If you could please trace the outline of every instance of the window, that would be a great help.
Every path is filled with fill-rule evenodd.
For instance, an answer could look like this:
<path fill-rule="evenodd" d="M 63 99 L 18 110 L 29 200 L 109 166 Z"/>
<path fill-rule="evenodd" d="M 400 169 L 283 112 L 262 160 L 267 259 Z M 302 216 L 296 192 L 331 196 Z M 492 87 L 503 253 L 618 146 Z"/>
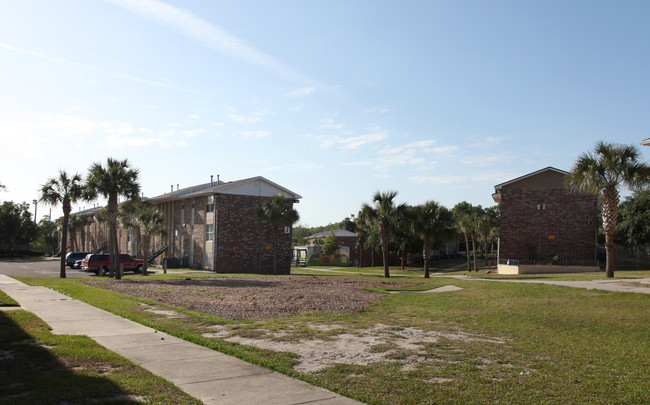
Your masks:
<path fill-rule="evenodd" d="M 212 241 L 214 236 L 214 232 L 213 227 L 215 225 L 209 224 L 207 225 L 206 226 L 206 241 Z"/>
<path fill-rule="evenodd" d="M 213 212 L 214 210 L 214 196 L 208 196 L 207 199 L 206 208 L 206 212 Z"/>

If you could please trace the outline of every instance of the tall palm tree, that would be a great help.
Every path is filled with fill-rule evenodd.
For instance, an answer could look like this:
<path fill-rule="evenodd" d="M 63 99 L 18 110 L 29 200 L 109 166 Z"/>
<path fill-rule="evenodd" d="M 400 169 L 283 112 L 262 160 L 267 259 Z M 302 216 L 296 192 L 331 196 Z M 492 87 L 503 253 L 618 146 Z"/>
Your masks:
<path fill-rule="evenodd" d="M 60 278 L 66 278 L 65 259 L 67 248 L 67 238 L 70 215 L 72 208 L 72 204 L 81 199 L 84 190 L 81 176 L 78 174 L 71 175 L 60 169 L 58 176 L 50 179 L 41 187 L 40 200 L 45 203 L 54 206 L 62 203 L 64 216 L 63 218 L 61 242 Z"/>
<path fill-rule="evenodd" d="M 88 175 L 86 179 L 86 186 L 87 190 L 86 199 L 93 200 L 100 196 L 104 197 L 108 200 L 107 209 L 109 228 L 109 236 L 111 257 L 110 270 L 110 276 L 120 280 L 122 276 L 119 264 L 119 246 L 117 237 L 118 215 L 118 197 L 122 196 L 128 199 L 137 198 L 140 188 L 138 181 L 138 170 L 130 167 L 127 159 L 120 161 L 108 157 L 106 167 L 99 163 L 93 163 L 89 169 Z"/>
<path fill-rule="evenodd" d="M 490 241 L 490 235 L 494 233 L 494 229 L 498 227 L 498 207 L 488 207 L 484 209 L 477 210 L 478 220 L 478 229 L 482 238 L 484 245 L 484 253 L 485 265 L 488 266 L 488 241 Z"/>
<path fill-rule="evenodd" d="M 258 208 L 257 214 L 259 218 L 270 222 L 273 228 L 273 274 L 277 274 L 277 248 L 279 231 L 286 226 L 291 226 L 297 222 L 300 217 L 298 212 L 293 207 L 290 200 L 286 198 L 281 194 L 277 194 L 269 199 L 265 199 Z"/>
<path fill-rule="evenodd" d="M 568 176 L 566 182 L 568 187 L 575 191 L 592 193 L 601 196 L 601 210 L 603 225 L 606 241 L 606 277 L 614 277 L 614 237 L 618 215 L 619 187 L 625 185 L 629 187 L 638 187 L 650 183 L 650 166 L 639 161 L 640 154 L 636 146 L 607 143 L 601 141 L 596 144 L 594 151 L 580 155 Z"/>
<path fill-rule="evenodd" d="M 142 275 L 146 277 L 149 261 L 151 238 L 158 235 L 163 237 L 166 236 L 166 231 L 164 217 L 160 211 L 148 201 L 144 200 L 128 200 L 120 208 L 121 225 L 125 228 L 134 230 L 138 236 L 138 239 L 142 238 L 142 248 L 144 260 Z"/>
<path fill-rule="evenodd" d="M 414 207 L 413 213 L 415 215 L 412 221 L 412 231 L 418 235 L 423 243 L 424 278 L 429 278 L 429 258 L 435 243 L 449 236 L 452 225 L 452 218 L 451 211 L 434 201 L 427 201 L 426 203 Z"/>
<path fill-rule="evenodd" d="M 383 192 L 377 191 L 373 197 L 373 206 L 363 202 L 360 214 L 363 219 L 371 224 L 379 224 L 380 232 L 380 243 L 382 248 L 382 252 L 384 269 L 384 277 L 389 278 L 390 276 L 388 262 L 391 228 L 395 226 L 396 222 L 402 220 L 406 211 L 407 207 L 405 203 L 397 205 L 394 200 L 397 195 L 397 191 L 389 191 Z"/>
<path fill-rule="evenodd" d="M 466 246 L 467 268 L 467 272 L 471 271 L 470 245 L 469 242 L 471 238 L 474 255 L 474 270 L 477 270 L 476 249 L 476 243 L 475 243 L 477 223 L 476 207 L 465 201 L 456 204 L 452 210 L 454 224 L 457 230 L 464 235 Z"/>

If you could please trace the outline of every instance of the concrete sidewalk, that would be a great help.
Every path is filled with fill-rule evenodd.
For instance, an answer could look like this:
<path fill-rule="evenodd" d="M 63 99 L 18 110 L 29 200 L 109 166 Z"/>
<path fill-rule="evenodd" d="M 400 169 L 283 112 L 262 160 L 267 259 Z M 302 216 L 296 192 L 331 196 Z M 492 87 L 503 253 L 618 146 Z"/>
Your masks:
<path fill-rule="evenodd" d="M 616 292 L 625 292 L 645 294 L 650 294 L 650 278 L 636 279 L 618 279 L 596 280 L 572 281 L 562 281 L 533 279 L 494 279 L 480 278 L 463 275 L 452 275 L 443 277 L 474 281 L 506 282 L 511 283 L 532 283 L 564 286 L 578 288 L 602 290 Z"/>
<path fill-rule="evenodd" d="M 55 334 L 87 335 L 105 347 L 127 358 L 133 362 L 173 383 L 184 391 L 207 404 L 301 404 L 336 405 L 361 404 L 356 401 L 224 354 L 180 339 L 134 322 L 61 294 L 45 287 L 32 287 L 4 275 L 0 275 L 0 289 L 19 303 L 22 308 L 37 315 L 47 323 Z"/>

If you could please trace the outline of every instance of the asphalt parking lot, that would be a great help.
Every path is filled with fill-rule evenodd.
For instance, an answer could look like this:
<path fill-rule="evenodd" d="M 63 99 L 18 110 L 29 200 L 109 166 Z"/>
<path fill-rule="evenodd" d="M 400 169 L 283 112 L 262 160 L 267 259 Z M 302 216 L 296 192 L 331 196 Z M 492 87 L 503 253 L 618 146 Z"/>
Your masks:
<path fill-rule="evenodd" d="M 0 260 L 0 274 L 11 276 L 40 277 L 54 277 L 58 278 L 60 275 L 60 258 L 51 259 L 47 258 L 45 259 L 4 259 Z M 70 278 L 83 277 L 97 277 L 94 273 L 83 271 L 79 269 L 71 269 L 66 266 L 66 277 Z"/>

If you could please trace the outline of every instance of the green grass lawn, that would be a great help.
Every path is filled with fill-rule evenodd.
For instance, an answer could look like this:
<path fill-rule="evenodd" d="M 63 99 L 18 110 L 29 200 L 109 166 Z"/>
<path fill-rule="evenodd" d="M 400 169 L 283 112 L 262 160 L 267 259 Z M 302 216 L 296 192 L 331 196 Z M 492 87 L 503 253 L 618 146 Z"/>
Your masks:
<path fill-rule="evenodd" d="M 201 403 L 173 385 L 99 345 L 93 340 L 84 336 L 52 335 L 47 325 L 39 318 L 24 310 L 0 311 L 0 404 L 121 404 L 144 403 L 152 404 L 171 403 L 196 404 Z M 0 294 L 0 303 L 11 303 L 7 299 Z"/>
<path fill-rule="evenodd" d="M 360 313 L 344 314 L 310 313 L 298 317 L 253 321 L 230 321 L 180 308 L 172 308 L 185 316 L 169 318 L 143 309 L 142 303 L 157 304 L 81 284 L 72 279 L 20 279 L 28 284 L 52 287 L 71 296 L 160 330 L 270 368 L 371 404 L 543 403 L 554 404 L 631 404 L 650 403 L 650 296 L 642 294 L 618 293 L 536 284 L 492 283 L 437 277 L 428 280 L 413 276 L 412 281 L 423 282 L 414 289 L 425 290 L 451 284 L 463 289 L 455 292 L 389 295 L 385 300 Z M 316 332 L 307 325 L 334 325 L 339 328 L 329 334 L 346 332 L 353 334 L 377 324 L 387 325 L 395 331 L 411 328 L 471 336 L 473 340 L 453 339 L 446 337 L 419 346 L 416 362 L 406 369 L 402 360 L 413 357 L 415 352 L 406 350 L 392 354 L 383 361 L 367 365 L 336 365 L 314 373 L 298 373 L 291 367 L 298 361 L 292 352 L 276 352 L 205 337 L 203 333 L 213 330 L 212 325 L 228 325 L 236 334 L 251 335 L 273 330 L 286 332 L 284 339 L 311 339 Z M 392 336 L 386 334 L 386 343 L 374 346 L 373 350 L 384 351 L 390 348 Z"/>

